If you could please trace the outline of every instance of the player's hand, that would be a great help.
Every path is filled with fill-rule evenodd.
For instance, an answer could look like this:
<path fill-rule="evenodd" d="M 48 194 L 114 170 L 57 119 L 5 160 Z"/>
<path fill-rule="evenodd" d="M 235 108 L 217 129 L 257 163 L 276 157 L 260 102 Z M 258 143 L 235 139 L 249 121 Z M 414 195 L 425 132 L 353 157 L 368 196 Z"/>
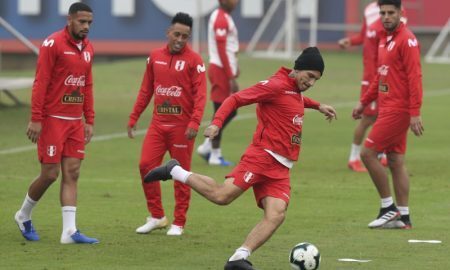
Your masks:
<path fill-rule="evenodd" d="M 132 126 L 127 126 L 128 136 L 129 138 L 133 139 L 135 137 L 136 125 Z"/>
<path fill-rule="evenodd" d="M 204 132 L 204 136 L 209 138 L 212 139 L 218 135 L 219 131 L 220 130 L 218 126 L 211 124 L 206 128 Z"/>
<path fill-rule="evenodd" d="M 360 103 L 353 109 L 352 114 L 353 119 L 358 120 L 356 119 L 361 119 L 363 110 L 364 110 L 364 106 Z"/>
<path fill-rule="evenodd" d="M 339 46 L 343 49 L 345 49 L 349 47 L 350 47 L 351 43 L 350 45 L 350 39 L 348 38 L 343 38 L 338 41 Z"/>
<path fill-rule="evenodd" d="M 231 93 L 235 93 L 239 91 L 239 87 L 236 79 L 234 78 L 229 80 L 230 90 Z"/>
<path fill-rule="evenodd" d="M 85 124 L 84 130 L 85 136 L 85 144 L 88 144 L 91 140 L 92 136 L 93 138 L 94 133 L 93 129 L 93 125 L 89 124 Z"/>
<path fill-rule="evenodd" d="M 190 140 L 194 139 L 197 135 L 198 131 L 192 128 L 188 127 L 186 130 L 185 135 L 188 140 Z"/>
<path fill-rule="evenodd" d="M 338 120 L 337 119 L 337 115 L 336 111 L 332 106 L 325 104 L 320 104 L 319 109 L 320 112 L 326 116 L 326 120 L 327 120 L 330 122 L 334 119 Z"/>
<path fill-rule="evenodd" d="M 410 122 L 410 128 L 413 133 L 417 136 L 419 137 L 419 136 L 423 135 L 424 129 L 422 121 L 421 116 L 414 116 L 416 117 L 411 117 Z"/>
<path fill-rule="evenodd" d="M 42 129 L 42 125 L 41 122 L 34 122 L 30 121 L 28 125 L 26 133 L 28 138 L 32 141 L 30 142 L 36 143 L 40 135 Z"/>

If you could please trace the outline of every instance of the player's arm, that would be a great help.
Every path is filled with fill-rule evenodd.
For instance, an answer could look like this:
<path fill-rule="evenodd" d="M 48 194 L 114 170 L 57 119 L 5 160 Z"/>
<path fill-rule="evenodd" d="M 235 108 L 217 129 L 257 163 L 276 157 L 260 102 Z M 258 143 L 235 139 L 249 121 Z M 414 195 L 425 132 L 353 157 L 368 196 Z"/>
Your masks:
<path fill-rule="evenodd" d="M 27 128 L 27 137 L 34 143 L 36 143 L 40 135 L 42 127 L 44 104 L 48 86 L 51 81 L 53 72 L 57 57 L 57 44 L 54 39 L 46 39 L 41 46 L 38 57 L 35 78 L 32 89 L 31 106 L 31 119 Z"/>
<path fill-rule="evenodd" d="M 367 27 L 364 19 L 364 23 L 363 23 L 359 33 L 355 35 L 353 35 L 349 37 L 343 38 L 338 41 L 338 45 L 342 48 L 345 49 L 351 46 L 362 45 L 363 43 L 366 32 Z"/>
<path fill-rule="evenodd" d="M 327 120 L 331 122 L 334 119 L 338 120 L 337 119 L 337 114 L 335 109 L 331 106 L 326 104 L 322 104 L 317 101 L 314 100 L 305 96 L 302 96 L 305 108 L 309 108 L 317 110 L 323 114 L 325 115 L 326 119 Z"/>
<path fill-rule="evenodd" d="M 204 136 L 212 139 L 217 135 L 219 130 L 222 126 L 226 118 L 234 111 L 240 107 L 255 103 L 264 102 L 269 102 L 277 96 L 277 90 L 276 83 L 268 80 L 264 80 L 253 86 L 233 94 L 226 99 L 219 108 L 215 114 L 212 122 L 210 126 L 206 130 L 205 128 Z"/>
<path fill-rule="evenodd" d="M 401 57 L 407 76 L 408 80 L 409 100 L 410 105 L 409 109 L 411 117 L 410 124 L 410 128 L 413 133 L 417 136 L 422 136 L 424 129 L 421 117 L 420 110 L 422 103 L 423 92 L 422 85 L 422 78 L 420 58 L 420 50 L 418 42 L 416 38 L 411 38 L 401 46 Z"/>
<path fill-rule="evenodd" d="M 153 66 L 151 58 L 150 56 L 147 61 L 146 69 L 144 73 L 143 78 L 137 98 L 132 111 L 130 115 L 129 120 L 127 127 L 128 133 L 129 138 L 134 138 L 134 130 L 136 130 L 136 124 L 139 118 L 142 113 L 146 108 L 151 100 L 154 91 L 153 84 L 154 81 Z"/>
<path fill-rule="evenodd" d="M 229 30 L 229 26 L 227 21 L 224 16 L 219 16 L 214 24 L 215 42 L 216 40 L 218 54 L 222 64 L 224 70 L 229 80 L 230 88 L 231 93 L 234 93 L 238 91 L 238 85 L 236 79 L 237 75 L 233 74 L 228 57 L 226 51 L 226 47 L 227 37 Z"/>
<path fill-rule="evenodd" d="M 93 86 L 92 66 L 90 66 L 87 76 L 84 95 L 85 95 L 85 97 L 83 107 L 85 122 L 85 144 L 89 143 L 94 133 L 93 130 L 94 121 L 95 113 L 94 109 Z"/>
<path fill-rule="evenodd" d="M 369 88 L 363 95 L 360 99 L 360 101 L 353 110 L 352 113 L 352 117 L 355 119 L 360 119 L 363 111 L 365 107 L 373 101 L 377 100 L 378 96 L 378 84 L 380 76 L 378 73 L 377 74 L 370 84 Z"/>
<path fill-rule="evenodd" d="M 201 121 L 202 120 L 206 103 L 206 97 L 207 87 L 205 71 L 205 66 L 203 62 L 199 56 L 194 63 L 194 65 L 191 70 L 192 86 L 193 91 L 194 103 L 192 115 L 185 134 L 188 139 L 192 139 L 196 137 Z"/>

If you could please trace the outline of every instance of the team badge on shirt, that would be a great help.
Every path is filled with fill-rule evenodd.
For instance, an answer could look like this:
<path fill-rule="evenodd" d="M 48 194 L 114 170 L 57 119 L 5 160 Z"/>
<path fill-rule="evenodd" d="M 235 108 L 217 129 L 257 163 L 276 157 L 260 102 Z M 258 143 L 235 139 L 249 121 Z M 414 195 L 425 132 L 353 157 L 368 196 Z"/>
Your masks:
<path fill-rule="evenodd" d="M 185 65 L 185 61 L 181 60 L 177 60 L 175 64 L 175 68 L 177 71 L 181 71 L 183 70 Z"/>
<path fill-rule="evenodd" d="M 301 144 L 301 140 L 302 134 L 300 131 L 298 134 L 293 134 L 291 138 L 291 144 L 301 145 L 299 144 Z"/>
<path fill-rule="evenodd" d="M 56 146 L 54 145 L 51 145 L 47 146 L 47 155 L 51 157 L 55 156 L 56 154 Z"/>

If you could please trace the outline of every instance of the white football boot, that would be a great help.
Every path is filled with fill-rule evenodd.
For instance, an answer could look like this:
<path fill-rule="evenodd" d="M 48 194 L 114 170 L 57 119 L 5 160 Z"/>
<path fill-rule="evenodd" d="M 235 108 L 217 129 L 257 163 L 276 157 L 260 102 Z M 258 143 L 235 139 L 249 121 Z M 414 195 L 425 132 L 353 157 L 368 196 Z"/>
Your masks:
<path fill-rule="evenodd" d="M 172 224 L 170 228 L 167 232 L 167 235 L 170 236 L 180 236 L 182 235 L 184 230 L 182 226 L 180 226 Z"/>
<path fill-rule="evenodd" d="M 143 225 L 141 226 L 136 229 L 136 233 L 142 234 L 146 234 L 156 229 L 162 229 L 167 227 L 168 223 L 168 221 L 166 217 L 160 218 L 162 219 L 158 219 L 151 217 L 147 217 L 147 222 Z"/>

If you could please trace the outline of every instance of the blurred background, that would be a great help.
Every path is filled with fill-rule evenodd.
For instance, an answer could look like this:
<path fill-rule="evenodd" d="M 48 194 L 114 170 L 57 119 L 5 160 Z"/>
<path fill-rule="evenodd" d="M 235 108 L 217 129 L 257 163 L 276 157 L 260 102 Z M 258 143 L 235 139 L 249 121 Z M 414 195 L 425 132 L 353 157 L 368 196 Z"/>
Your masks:
<path fill-rule="evenodd" d="M 237 26 L 241 43 L 241 51 L 254 55 L 269 57 L 289 57 L 308 45 L 316 45 L 323 49 L 333 50 L 338 48 L 337 40 L 360 30 L 364 7 L 372 1 L 364 0 L 241 0 L 237 9 L 232 14 Z M 94 22 L 89 37 L 93 43 L 96 51 L 96 60 L 126 57 L 147 56 L 150 50 L 165 44 L 165 32 L 173 15 L 179 11 L 189 12 L 195 19 L 192 41 L 193 49 L 206 54 L 206 32 L 209 15 L 219 2 L 215 0 L 82 0 L 94 9 Z M 33 68 L 36 60 L 34 51 L 49 34 L 65 26 L 68 7 L 75 1 L 71 0 L 1 0 L 0 5 L 0 69 L 12 69 Z M 420 41 L 423 55 L 429 53 L 430 48 L 444 28 L 450 16 L 450 1 L 442 0 L 403 0 L 403 5 L 406 11 L 409 25 Z M 450 49 L 446 35 L 448 28 L 436 46 L 434 55 L 448 57 Z"/>

